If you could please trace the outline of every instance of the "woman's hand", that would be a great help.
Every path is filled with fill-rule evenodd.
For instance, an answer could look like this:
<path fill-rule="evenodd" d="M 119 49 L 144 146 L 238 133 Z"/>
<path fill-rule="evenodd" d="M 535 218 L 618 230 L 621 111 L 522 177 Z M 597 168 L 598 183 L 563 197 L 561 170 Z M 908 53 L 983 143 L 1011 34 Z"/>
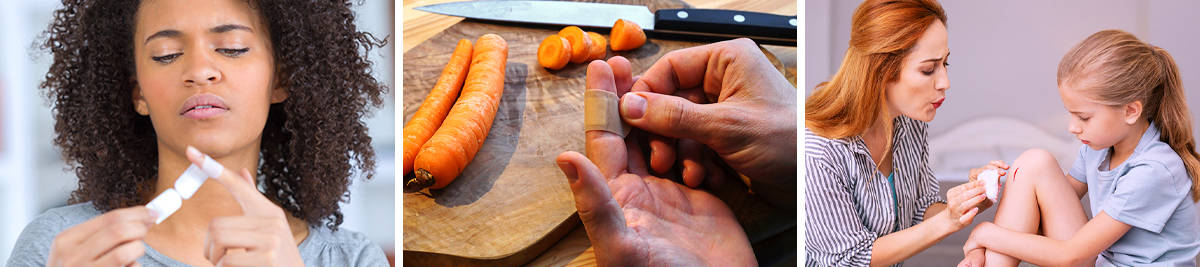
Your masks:
<path fill-rule="evenodd" d="M 971 169 L 969 172 L 969 181 L 976 181 L 978 175 L 984 171 L 989 169 L 993 169 L 997 170 L 1000 176 L 1005 176 L 1007 171 L 1010 167 L 1004 161 L 1000 160 L 993 160 L 988 164 L 978 168 Z"/>
<path fill-rule="evenodd" d="M 949 215 L 951 230 L 957 231 L 971 224 L 975 216 L 983 210 L 978 206 L 987 199 L 983 188 L 982 181 L 971 181 L 954 187 L 947 191 L 947 207 L 945 212 Z"/>
<path fill-rule="evenodd" d="M 978 175 L 984 171 L 989 169 L 993 169 L 997 171 L 999 176 L 1004 177 L 1007 173 L 1009 166 L 1004 161 L 1000 160 L 993 160 L 988 164 L 978 168 L 971 169 L 969 172 L 969 181 L 974 182 L 978 182 Z M 992 200 L 985 198 L 978 206 L 981 211 L 986 210 L 994 204 Z M 1003 184 L 999 184 L 998 187 L 1001 189 Z"/>
<path fill-rule="evenodd" d="M 111 211 L 67 229 L 58 234 L 53 241 L 51 248 L 47 266 L 141 266 L 135 261 L 145 253 L 144 239 L 150 227 L 154 225 L 156 215 L 151 211 L 143 206 L 136 206 Z"/>
<path fill-rule="evenodd" d="M 218 217 L 210 223 L 208 238 L 204 254 L 208 260 L 218 266 L 304 266 L 286 217 L 282 209 L 258 192 L 254 177 L 244 168 L 239 174 L 221 167 L 219 176 L 210 177 L 215 179 L 228 190 L 242 207 L 243 216 Z M 207 170 L 212 167 L 205 166 L 207 157 L 194 148 L 189 146 L 186 153 L 189 161 Z"/>

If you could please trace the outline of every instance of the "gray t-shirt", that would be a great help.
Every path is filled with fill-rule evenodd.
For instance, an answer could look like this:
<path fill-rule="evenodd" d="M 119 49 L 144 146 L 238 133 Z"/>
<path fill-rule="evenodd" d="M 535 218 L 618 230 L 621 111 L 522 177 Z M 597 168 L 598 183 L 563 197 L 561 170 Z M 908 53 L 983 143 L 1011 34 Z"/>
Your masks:
<path fill-rule="evenodd" d="M 1084 144 L 1079 150 L 1080 154 L 1069 173 L 1072 177 L 1087 184 L 1093 214 L 1105 213 L 1118 221 L 1132 226 L 1122 237 L 1099 255 L 1096 266 L 1196 266 L 1195 258 L 1200 251 L 1200 220 L 1190 194 L 1191 181 L 1180 157 L 1166 144 L 1160 141 L 1160 135 L 1155 125 L 1151 124 L 1128 159 L 1116 167 L 1107 166 L 1109 149 L 1093 150 Z"/>
<path fill-rule="evenodd" d="M 367 239 L 363 234 L 342 229 L 335 232 L 325 227 L 312 227 L 306 239 L 301 242 L 298 247 L 300 255 L 306 266 L 390 266 L 381 248 Z M 49 255 L 51 245 L 57 234 L 66 229 L 103 214 L 88 202 L 51 209 L 36 217 L 24 228 L 16 243 L 6 266 L 45 266 Z M 190 266 L 166 256 L 146 245 L 145 254 L 137 260 L 143 266 Z"/>

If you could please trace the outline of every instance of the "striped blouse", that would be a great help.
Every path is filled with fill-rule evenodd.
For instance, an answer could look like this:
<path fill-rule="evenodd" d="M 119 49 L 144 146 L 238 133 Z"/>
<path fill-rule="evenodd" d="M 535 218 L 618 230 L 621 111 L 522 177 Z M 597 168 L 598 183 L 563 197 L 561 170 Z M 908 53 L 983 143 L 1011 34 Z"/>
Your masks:
<path fill-rule="evenodd" d="M 898 206 L 894 202 L 892 190 L 886 178 L 879 173 L 861 136 L 855 136 L 838 139 L 830 139 L 819 136 L 806 127 L 805 148 L 806 191 L 805 196 L 806 205 L 805 240 L 808 266 L 869 266 L 874 241 L 881 236 L 910 227 L 922 221 L 927 207 L 936 202 L 946 202 L 939 192 L 939 186 L 928 163 L 927 140 L 927 123 L 899 115 L 894 121 L 894 151 L 892 162 Z M 897 209 L 901 217 L 897 223 Z"/>

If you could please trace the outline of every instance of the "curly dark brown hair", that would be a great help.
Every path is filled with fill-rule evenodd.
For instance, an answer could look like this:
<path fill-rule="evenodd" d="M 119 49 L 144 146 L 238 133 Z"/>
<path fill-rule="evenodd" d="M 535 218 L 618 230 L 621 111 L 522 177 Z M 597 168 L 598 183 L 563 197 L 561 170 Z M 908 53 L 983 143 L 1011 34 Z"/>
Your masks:
<path fill-rule="evenodd" d="M 289 93 L 287 100 L 271 106 L 262 136 L 258 183 L 266 196 L 292 215 L 315 227 L 322 222 L 335 231 L 344 219 L 338 204 L 349 200 L 348 190 L 355 167 L 369 180 L 374 174 L 375 158 L 367 128 L 361 120 L 370 106 L 379 107 L 388 88 L 371 75 L 371 63 L 366 59 L 370 49 L 386 45 L 386 41 L 356 29 L 350 1 L 254 0 L 249 4 L 259 12 L 268 26 L 277 66 L 276 78 Z M 102 211 L 144 204 L 152 192 L 157 169 L 156 135 L 149 118 L 135 112 L 132 99 L 134 64 L 132 36 L 139 0 L 63 0 L 63 8 L 56 11 L 42 46 L 53 54 L 53 62 L 41 86 L 53 104 L 56 136 L 54 140 L 68 165 L 79 177 L 78 187 L 71 195 L 69 203 L 91 202 Z"/>

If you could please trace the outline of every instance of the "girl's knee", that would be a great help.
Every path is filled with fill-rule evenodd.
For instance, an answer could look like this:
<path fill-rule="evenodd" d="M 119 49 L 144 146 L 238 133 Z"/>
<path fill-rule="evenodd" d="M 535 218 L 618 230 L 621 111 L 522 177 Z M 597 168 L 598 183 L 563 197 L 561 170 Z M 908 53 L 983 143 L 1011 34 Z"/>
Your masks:
<path fill-rule="evenodd" d="M 1037 148 L 1024 151 L 1011 165 L 1010 174 L 1016 167 L 1030 168 L 1030 172 L 1034 169 L 1049 170 L 1053 170 L 1061 172 L 1056 159 L 1053 154 L 1046 150 Z"/>
<path fill-rule="evenodd" d="M 1009 183 L 1010 182 L 1028 179 L 1031 181 L 1039 181 L 1051 178 L 1056 178 L 1065 179 L 1064 173 L 1053 154 L 1045 149 L 1030 149 L 1024 152 L 1015 160 L 1008 170 L 1007 174 Z"/>

